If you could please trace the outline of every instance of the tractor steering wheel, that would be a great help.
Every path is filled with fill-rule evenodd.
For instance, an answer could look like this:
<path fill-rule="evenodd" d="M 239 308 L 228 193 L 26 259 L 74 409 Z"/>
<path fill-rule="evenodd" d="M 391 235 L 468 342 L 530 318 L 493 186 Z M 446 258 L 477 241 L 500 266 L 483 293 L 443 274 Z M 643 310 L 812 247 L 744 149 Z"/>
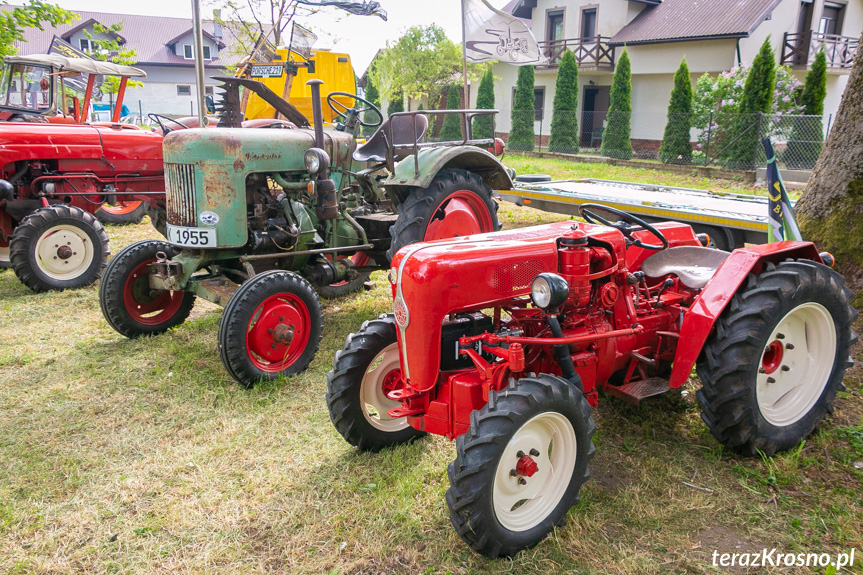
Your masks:
<path fill-rule="evenodd" d="M 183 129 L 188 129 L 188 126 L 178 121 L 168 117 L 159 114 L 153 113 L 149 113 L 148 116 L 149 118 L 157 123 L 162 131 L 163 136 L 174 130 L 166 127 L 162 122 L 162 120 L 173 123 L 179 126 Z"/>
<path fill-rule="evenodd" d="M 669 243 L 662 233 L 644 221 L 626 212 L 611 207 L 598 204 L 583 204 L 578 207 L 580 214 L 587 222 L 612 227 L 620 231 L 626 238 L 627 247 L 634 245 L 648 250 L 659 251 L 669 248 Z M 644 230 L 649 232 L 660 241 L 660 245 L 646 244 L 639 239 L 634 237 L 633 232 Z M 592 209 L 615 215 L 620 219 L 616 222 L 612 223 L 598 215 Z"/>
<path fill-rule="evenodd" d="M 333 112 L 343 119 L 347 118 L 347 112 L 352 110 L 356 115 L 358 123 L 364 127 L 374 128 L 380 126 L 383 122 L 383 115 L 379 108 L 367 100 L 351 93 L 343 92 L 333 92 L 327 95 L 327 103 Z M 354 99 L 354 104 L 361 102 L 368 106 L 364 108 L 349 107 L 335 99 L 334 96 L 342 96 Z M 361 114 L 368 111 L 374 111 L 377 115 L 377 120 L 374 122 L 365 122 L 361 119 Z"/>

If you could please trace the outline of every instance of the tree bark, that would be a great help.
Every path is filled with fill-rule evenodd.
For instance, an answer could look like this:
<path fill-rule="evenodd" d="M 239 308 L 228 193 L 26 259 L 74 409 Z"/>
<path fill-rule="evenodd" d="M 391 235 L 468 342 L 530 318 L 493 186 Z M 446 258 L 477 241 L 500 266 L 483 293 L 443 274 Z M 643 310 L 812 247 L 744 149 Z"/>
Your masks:
<path fill-rule="evenodd" d="M 836 257 L 838 267 L 845 275 L 852 290 L 859 292 L 863 286 L 863 182 L 863 50 L 858 50 L 844 94 L 833 127 L 802 196 L 796 207 L 798 221 L 804 238 L 817 243 Z"/>

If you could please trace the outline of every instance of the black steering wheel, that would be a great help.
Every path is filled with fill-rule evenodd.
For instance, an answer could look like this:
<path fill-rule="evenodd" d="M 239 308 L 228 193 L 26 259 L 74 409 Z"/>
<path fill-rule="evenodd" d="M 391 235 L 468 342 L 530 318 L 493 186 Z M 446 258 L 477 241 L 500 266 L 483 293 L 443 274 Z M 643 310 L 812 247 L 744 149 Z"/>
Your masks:
<path fill-rule="evenodd" d="M 327 103 L 333 112 L 343 119 L 347 118 L 347 112 L 352 110 L 356 115 L 358 123 L 364 127 L 374 128 L 380 126 L 383 122 L 383 115 L 379 108 L 367 100 L 351 93 L 343 92 L 333 92 L 327 95 Z M 368 107 L 363 108 L 349 107 L 335 99 L 334 96 L 342 96 L 354 99 L 354 104 L 361 102 Z M 374 111 L 377 115 L 377 121 L 373 122 L 365 122 L 361 119 L 361 114 L 368 111 Z"/>
<path fill-rule="evenodd" d="M 619 230 L 626 238 L 627 247 L 634 245 L 648 250 L 659 251 L 669 248 L 669 243 L 662 233 L 644 221 L 626 212 L 611 207 L 598 204 L 581 204 L 578 209 L 581 216 L 589 223 L 605 225 Z M 649 232 L 660 241 L 660 245 L 646 244 L 639 239 L 634 237 L 633 232 L 644 230 Z M 615 215 L 620 219 L 613 223 L 596 214 L 596 210 Z"/>
<path fill-rule="evenodd" d="M 174 130 L 166 127 L 162 122 L 163 119 L 167 122 L 170 122 L 179 126 L 183 129 L 188 129 L 188 126 L 178 121 L 168 117 L 159 114 L 153 113 L 149 113 L 148 116 L 149 118 L 157 123 L 162 131 L 163 135 L 166 135 Z"/>

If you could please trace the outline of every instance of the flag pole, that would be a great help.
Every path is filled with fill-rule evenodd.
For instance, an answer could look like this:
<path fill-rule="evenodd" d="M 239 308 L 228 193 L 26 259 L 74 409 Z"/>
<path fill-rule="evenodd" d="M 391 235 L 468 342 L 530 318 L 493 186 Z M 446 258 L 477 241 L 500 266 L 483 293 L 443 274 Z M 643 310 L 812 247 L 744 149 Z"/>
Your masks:
<path fill-rule="evenodd" d="M 193 22 L 193 30 L 195 49 L 195 66 L 197 90 L 197 100 L 199 127 L 206 127 L 206 96 L 204 62 L 203 53 L 203 45 L 202 22 L 200 10 L 200 0 L 192 0 Z"/>
<path fill-rule="evenodd" d="M 461 0 L 462 30 L 463 65 L 463 78 L 464 86 L 463 88 L 465 104 L 464 105 L 466 109 L 470 109 L 470 93 L 468 84 L 466 50 L 466 27 L 465 0 Z"/>

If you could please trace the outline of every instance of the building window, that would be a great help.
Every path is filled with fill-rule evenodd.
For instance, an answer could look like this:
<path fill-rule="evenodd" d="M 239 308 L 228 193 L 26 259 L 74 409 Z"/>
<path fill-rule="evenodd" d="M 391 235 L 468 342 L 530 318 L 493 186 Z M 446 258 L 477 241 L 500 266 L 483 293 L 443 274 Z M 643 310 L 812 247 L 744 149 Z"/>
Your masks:
<path fill-rule="evenodd" d="M 535 120 L 538 121 L 542 120 L 544 111 L 544 88 L 534 88 L 534 102 Z"/>
<path fill-rule="evenodd" d="M 211 51 L 210 47 L 205 45 L 204 47 L 203 45 L 203 56 L 204 60 L 211 60 Z"/>
<path fill-rule="evenodd" d="M 844 11 L 845 6 L 837 3 L 826 2 L 824 7 L 819 25 L 819 33 L 824 34 L 841 34 Z"/>
<path fill-rule="evenodd" d="M 556 11 L 552 12 L 549 12 L 547 18 L 547 29 L 546 38 L 548 42 L 560 41 L 564 39 L 564 15 L 563 11 Z"/>
<path fill-rule="evenodd" d="M 214 94 L 214 87 L 212 86 L 205 86 L 205 95 L 213 96 Z"/>
<path fill-rule="evenodd" d="M 191 86 L 189 85 L 178 85 L 177 88 L 177 94 L 180 96 L 191 96 Z"/>
<path fill-rule="evenodd" d="M 184 45 L 183 48 L 183 55 L 185 59 L 194 59 L 192 47 L 191 45 Z"/>
<path fill-rule="evenodd" d="M 93 45 L 91 39 L 87 38 L 80 38 L 79 43 L 80 49 L 85 52 L 91 52 L 93 49 Z"/>
<path fill-rule="evenodd" d="M 597 34 L 597 8 L 588 8 L 582 10 L 581 17 L 581 39 L 593 39 Z"/>

